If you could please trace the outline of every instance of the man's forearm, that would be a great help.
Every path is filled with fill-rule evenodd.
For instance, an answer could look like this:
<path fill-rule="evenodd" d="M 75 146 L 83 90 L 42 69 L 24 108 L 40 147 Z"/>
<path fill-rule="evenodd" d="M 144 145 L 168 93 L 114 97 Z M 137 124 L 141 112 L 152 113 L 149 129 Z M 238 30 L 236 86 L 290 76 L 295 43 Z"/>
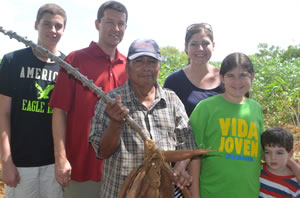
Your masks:
<path fill-rule="evenodd" d="M 55 159 L 57 160 L 63 158 L 67 159 L 66 154 L 65 143 L 67 127 L 67 113 L 64 111 L 60 109 L 56 108 L 53 109 L 52 124 L 54 147 Z"/>
<path fill-rule="evenodd" d="M 11 104 L 11 98 L 7 96 L 0 94 L 0 153 L 1 161 L 2 163 L 12 159 L 11 155 L 10 142 L 10 128 Z"/>
<path fill-rule="evenodd" d="M 4 163 L 8 161 L 12 161 L 11 151 L 10 146 L 10 127 L 7 127 L 5 126 L 3 121 L 1 117 L 0 126 L 0 155 L 1 163 Z"/>
<path fill-rule="evenodd" d="M 104 132 L 104 133 L 100 140 L 99 152 L 102 158 L 103 157 L 105 159 L 109 158 L 116 150 L 120 144 L 120 137 L 123 124 L 123 123 L 121 124 L 112 120 L 111 120 L 108 127 L 107 128 Z"/>
<path fill-rule="evenodd" d="M 10 144 L 11 126 L 10 128 L 11 119 L 10 121 L 11 113 L 11 97 L 10 97 L 0 94 L 0 155 L 2 166 L 2 179 L 6 185 L 12 187 L 16 187 L 18 183 L 19 185 L 20 179 L 20 177 L 16 167 L 13 161 L 11 151 Z"/>

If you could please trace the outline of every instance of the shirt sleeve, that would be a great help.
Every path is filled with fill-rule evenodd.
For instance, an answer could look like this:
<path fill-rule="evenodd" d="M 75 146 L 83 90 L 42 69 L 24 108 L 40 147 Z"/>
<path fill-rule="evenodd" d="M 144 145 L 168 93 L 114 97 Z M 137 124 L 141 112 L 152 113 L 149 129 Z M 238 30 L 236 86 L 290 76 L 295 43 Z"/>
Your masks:
<path fill-rule="evenodd" d="M 2 94 L 11 97 L 13 96 L 13 91 L 16 90 L 12 87 L 14 87 L 14 83 L 16 79 L 14 78 L 13 74 L 17 72 L 13 72 L 13 66 L 11 62 L 7 57 L 6 55 L 5 55 L 2 60 L 0 66 L 0 94 Z"/>
<path fill-rule="evenodd" d="M 55 87 L 51 96 L 50 101 L 50 106 L 54 107 L 59 108 L 67 112 L 71 109 L 73 99 L 74 99 L 76 80 L 72 75 L 67 73 L 66 70 L 65 70 L 61 68 L 58 74 L 56 81 Z M 70 55 L 66 57 L 65 61 L 72 65 L 72 66 L 76 65 L 76 61 L 72 58 L 71 59 L 72 55 Z"/>
<path fill-rule="evenodd" d="M 208 113 L 209 112 L 205 111 L 205 107 L 201 101 L 200 101 L 193 111 L 190 117 L 190 121 L 197 146 L 201 149 L 205 149 L 208 148 L 205 142 L 205 133 L 207 125 Z"/>
<path fill-rule="evenodd" d="M 176 149 L 181 149 L 196 150 L 197 148 L 192 130 L 192 128 L 187 115 L 183 104 L 178 97 L 174 94 L 176 103 L 175 102 L 175 106 L 176 110 L 175 109 L 176 117 L 175 122 L 176 126 L 175 131 L 176 137 L 179 144 Z"/>
<path fill-rule="evenodd" d="M 109 122 L 109 118 L 105 112 L 106 104 L 103 99 L 100 99 L 97 103 L 95 107 L 94 116 L 91 122 L 90 132 L 88 140 L 90 142 L 94 149 L 98 158 L 102 158 L 101 157 L 99 153 L 99 146 L 100 148 L 99 142 L 104 132 L 104 131 L 107 127 Z"/>

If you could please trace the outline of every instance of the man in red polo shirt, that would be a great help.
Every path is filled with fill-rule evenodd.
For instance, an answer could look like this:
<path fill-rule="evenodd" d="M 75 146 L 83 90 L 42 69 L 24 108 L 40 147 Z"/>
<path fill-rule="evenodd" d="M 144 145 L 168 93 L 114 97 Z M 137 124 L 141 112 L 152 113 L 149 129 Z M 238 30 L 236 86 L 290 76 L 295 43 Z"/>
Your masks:
<path fill-rule="evenodd" d="M 55 154 L 55 172 L 58 182 L 64 186 L 64 197 L 80 198 L 85 197 L 94 198 L 99 197 L 99 193 L 102 170 L 102 160 L 97 158 L 94 150 L 88 141 L 91 120 L 94 114 L 94 107 L 98 99 L 96 95 L 72 76 L 68 74 L 65 70 L 61 70 L 57 78 L 56 86 L 51 97 L 50 104 L 53 108 L 53 131 Z M 117 1 L 108 1 L 101 5 L 98 11 L 97 20 L 94 22 L 99 33 L 99 39 L 97 43 L 91 42 L 90 47 L 72 52 L 64 60 L 69 63 L 94 82 L 97 86 L 102 87 L 103 91 L 107 92 L 124 84 L 127 79 L 127 75 L 125 71 L 126 57 L 119 53 L 117 46 L 121 41 L 127 26 L 127 20 L 128 16 L 126 7 Z"/>

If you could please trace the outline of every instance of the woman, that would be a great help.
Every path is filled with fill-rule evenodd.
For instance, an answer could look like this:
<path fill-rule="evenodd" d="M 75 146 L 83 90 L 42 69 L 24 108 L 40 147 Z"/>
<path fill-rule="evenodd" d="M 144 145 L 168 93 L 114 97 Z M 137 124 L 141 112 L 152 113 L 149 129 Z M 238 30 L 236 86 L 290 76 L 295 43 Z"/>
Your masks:
<path fill-rule="evenodd" d="M 186 31 L 185 42 L 185 51 L 188 56 L 189 60 L 188 65 L 181 69 L 168 76 L 164 83 L 164 87 L 173 90 L 179 97 L 185 106 L 188 116 L 189 116 L 199 101 L 211 96 L 218 94 L 223 92 L 223 86 L 220 80 L 219 75 L 219 69 L 209 63 L 211 57 L 214 50 L 215 44 L 213 38 L 213 33 L 212 28 L 209 24 L 205 23 L 200 23 L 198 24 L 193 24 L 189 26 Z"/>
<path fill-rule="evenodd" d="M 211 96 L 213 96 L 223 92 L 223 86 L 220 80 L 219 73 L 219 69 L 209 63 L 211 57 L 214 50 L 215 45 L 214 41 L 212 28 L 210 24 L 204 23 L 200 23 L 196 24 L 193 24 L 187 27 L 186 31 L 185 42 L 185 51 L 188 57 L 189 62 L 184 68 L 177 71 L 168 76 L 164 84 L 164 88 L 168 88 L 174 91 L 178 96 L 181 100 L 185 107 L 188 117 L 190 115 L 199 101 Z M 184 197 L 183 196 L 178 188 L 176 188 L 174 196 L 176 198 Z"/>

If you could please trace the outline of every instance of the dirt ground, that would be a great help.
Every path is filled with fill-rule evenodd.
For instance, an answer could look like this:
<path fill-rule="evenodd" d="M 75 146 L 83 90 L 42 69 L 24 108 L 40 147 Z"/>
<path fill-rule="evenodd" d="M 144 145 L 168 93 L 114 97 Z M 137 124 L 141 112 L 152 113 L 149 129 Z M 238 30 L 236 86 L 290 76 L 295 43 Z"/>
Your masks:
<path fill-rule="evenodd" d="M 285 128 L 292 132 L 295 136 L 295 141 L 294 150 L 295 150 L 294 154 L 294 158 L 300 165 L 300 127 L 290 126 L 292 125 L 286 125 Z M 4 182 L 3 184 L 1 177 L 2 179 L 2 167 L 0 162 L 0 198 L 3 198 L 4 196 Z"/>

